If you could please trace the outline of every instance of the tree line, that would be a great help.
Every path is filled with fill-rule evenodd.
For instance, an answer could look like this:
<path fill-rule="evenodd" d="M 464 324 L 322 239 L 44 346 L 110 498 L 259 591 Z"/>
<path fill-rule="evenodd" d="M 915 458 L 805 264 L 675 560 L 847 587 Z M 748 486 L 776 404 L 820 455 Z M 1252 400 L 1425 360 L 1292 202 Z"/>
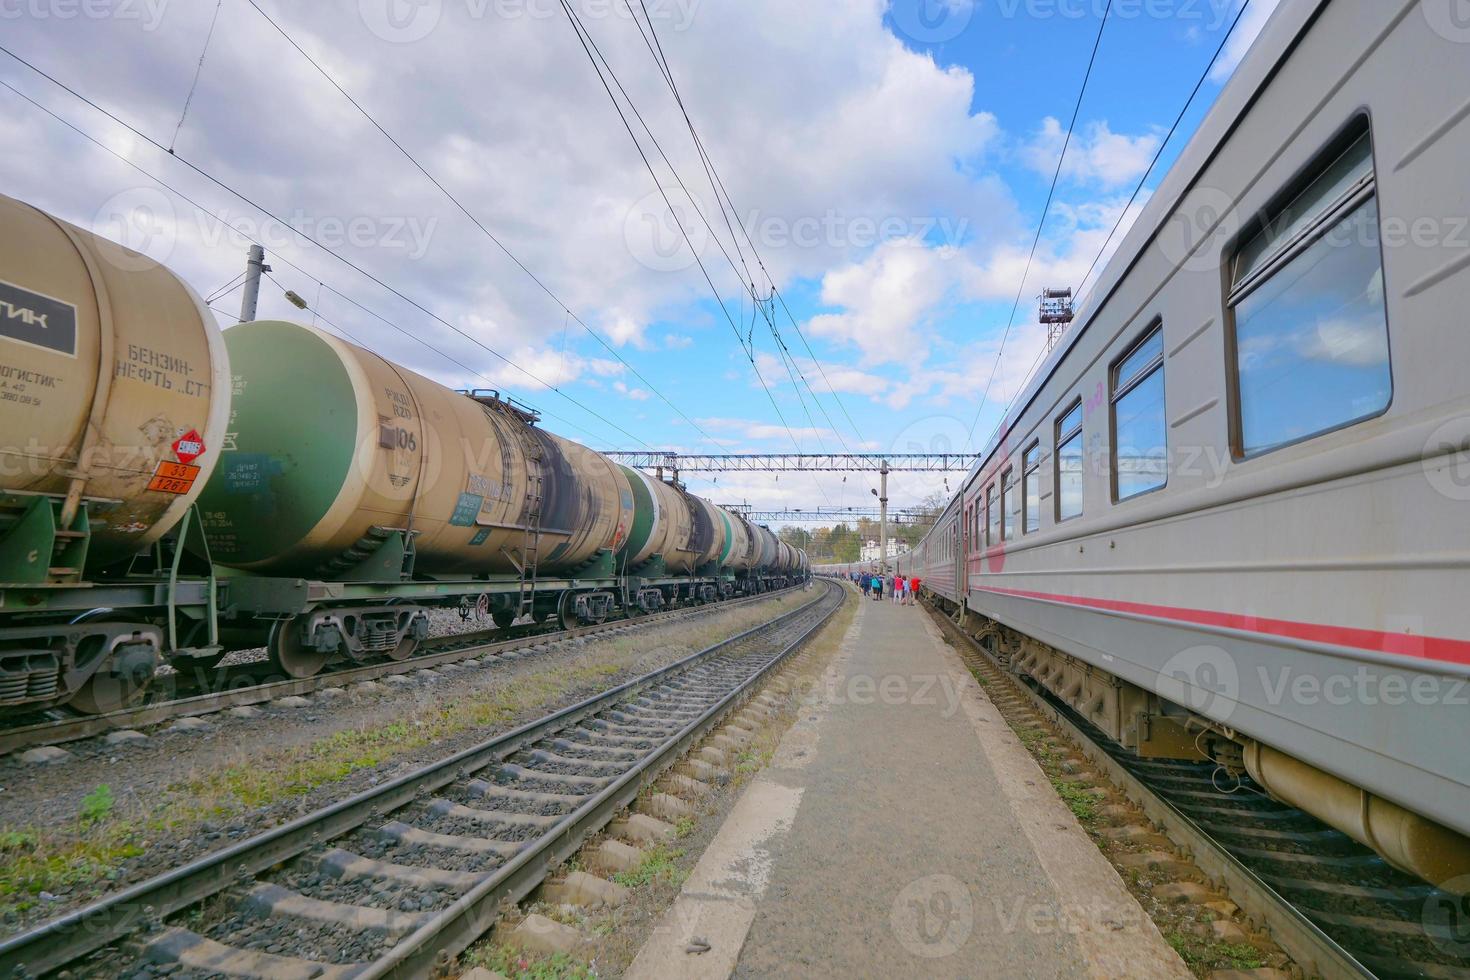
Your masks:
<path fill-rule="evenodd" d="M 867 518 L 859 518 L 853 523 L 844 522 L 828 527 L 808 528 L 789 526 L 780 529 L 777 537 L 794 547 L 804 549 L 814 564 L 859 562 L 861 546 L 868 540 L 878 540 L 880 536 L 879 521 Z M 902 541 L 912 547 L 918 544 L 938 519 L 948 502 L 948 496 L 938 492 L 928 495 L 903 523 L 889 522 L 889 539 Z"/>

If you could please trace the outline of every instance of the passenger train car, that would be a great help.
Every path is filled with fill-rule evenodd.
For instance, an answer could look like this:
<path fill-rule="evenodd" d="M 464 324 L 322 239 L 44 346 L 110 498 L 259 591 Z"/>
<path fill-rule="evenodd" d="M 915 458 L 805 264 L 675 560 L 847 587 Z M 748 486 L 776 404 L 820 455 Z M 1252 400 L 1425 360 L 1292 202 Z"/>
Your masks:
<path fill-rule="evenodd" d="M 1113 739 L 1146 757 L 1208 757 L 1374 848 L 1392 864 L 1456 892 L 1470 885 L 1470 691 L 1470 328 L 1470 28 L 1450 19 L 1450 4 L 1416 0 L 1284 0 L 1123 242 L 1063 340 L 1046 361 L 914 557 L 926 592 L 1017 671 L 1047 688 Z"/>

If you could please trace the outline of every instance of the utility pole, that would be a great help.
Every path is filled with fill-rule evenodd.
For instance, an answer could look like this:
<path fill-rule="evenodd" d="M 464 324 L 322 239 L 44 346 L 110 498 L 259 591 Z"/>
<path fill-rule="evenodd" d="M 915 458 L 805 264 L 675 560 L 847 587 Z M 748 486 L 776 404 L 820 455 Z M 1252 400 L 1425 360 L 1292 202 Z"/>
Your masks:
<path fill-rule="evenodd" d="M 880 462 L 880 489 L 879 493 L 880 513 L 880 568 L 886 572 L 888 568 L 887 543 L 888 539 L 887 520 L 887 507 L 888 503 L 887 480 L 889 469 L 887 459 Z"/>
<path fill-rule="evenodd" d="M 259 245 L 252 245 L 249 250 L 240 317 L 240 322 L 250 322 L 256 318 L 260 281 L 262 273 L 271 271 L 271 267 L 264 263 L 265 256 L 263 248 Z"/>

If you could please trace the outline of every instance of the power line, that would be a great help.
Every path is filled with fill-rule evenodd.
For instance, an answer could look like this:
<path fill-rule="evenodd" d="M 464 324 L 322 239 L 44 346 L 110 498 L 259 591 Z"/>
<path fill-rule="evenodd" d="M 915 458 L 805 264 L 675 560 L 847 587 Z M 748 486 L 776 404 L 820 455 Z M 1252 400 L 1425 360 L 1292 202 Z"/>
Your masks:
<path fill-rule="evenodd" d="M 376 129 L 437 189 L 546 294 L 549 298 L 630 371 L 643 384 L 663 401 L 707 440 L 714 444 L 713 438 L 648 380 L 596 331 L 570 310 L 569 306 L 496 235 L 477 217 L 393 135 L 318 62 L 295 41 L 293 37 L 254 0 L 247 0 L 261 17 Z"/>
<path fill-rule="evenodd" d="M 1177 131 L 1190 106 L 1201 90 L 1211 71 L 1250 4 L 1252 0 L 1245 0 L 1237 14 L 1205 68 L 1166 136 L 1161 143 L 1153 159 L 1135 189 L 1129 201 L 1120 214 L 1107 239 L 1097 254 L 1074 294 L 1081 295 L 1081 289 L 1097 266 L 1120 227 L 1128 211 L 1136 200 L 1154 167 L 1158 164 L 1166 147 Z M 980 448 L 988 445 L 998 432 L 1016 401 L 1029 385 L 1035 372 L 1048 352 L 1044 347 L 1026 374 L 1025 379 L 1003 411 L 995 427 Z"/>
<path fill-rule="evenodd" d="M 1209 61 L 1165 138 L 1161 142 L 1149 166 L 1142 176 L 1127 204 L 1123 209 L 1104 243 L 1075 292 L 1079 297 L 1084 286 L 1114 238 L 1128 212 L 1141 192 L 1149 176 L 1161 158 L 1164 150 L 1178 129 L 1194 100 L 1199 94 L 1235 29 L 1242 19 L 1252 0 L 1245 0 L 1232 23 L 1223 36 L 1219 46 Z"/>
<path fill-rule="evenodd" d="M 297 228 L 193 162 L 175 152 L 169 155 L 197 174 L 339 261 L 512 368 L 626 436 L 646 446 L 646 442 L 561 390 L 558 386 L 549 383 L 408 296 L 379 277 Z M 170 152 L 155 140 L 84 95 L 49 74 L 1 44 L 1 52 L 113 121 L 158 150 Z"/>
<path fill-rule="evenodd" d="M 674 209 L 627 117 L 603 74 L 603 70 L 593 52 L 595 45 L 585 33 L 585 28 L 566 0 L 559 0 L 586 55 L 593 66 L 603 87 L 634 144 L 637 151 L 671 214 Z M 741 335 L 707 269 L 682 224 L 675 219 L 678 227 L 716 301 L 738 339 Z M 783 426 L 799 453 L 800 444 L 771 392 L 762 375 L 751 350 L 747 348 L 746 353 L 758 380 Z"/>
<path fill-rule="evenodd" d="M 1109 0 L 1097 32 L 1090 59 L 1076 101 L 1072 118 L 1067 130 L 1062 149 L 1023 274 L 1019 284 L 1015 301 L 983 394 L 968 432 L 965 445 L 970 445 L 975 427 L 983 410 L 1013 327 L 1027 279 L 1044 229 L 1051 204 L 1058 186 L 1068 148 L 1079 117 L 1082 104 L 1095 65 L 1103 34 L 1111 12 L 1113 0 Z"/>
<path fill-rule="evenodd" d="M 255 244 L 264 247 L 264 243 L 236 229 L 195 200 L 88 133 L 4 80 L 0 78 L 0 85 L 48 116 L 185 202 L 226 230 L 233 231 Z M 273 253 L 275 258 L 316 282 L 361 311 L 398 331 L 467 372 L 493 384 L 493 380 L 431 344 L 418 335 L 409 331 L 322 280 L 284 256 Z M 600 438 L 581 426 L 552 412 L 546 411 L 546 415 L 594 439 Z M 208 307 L 231 321 L 236 320 L 236 314 L 222 310 L 212 305 L 219 297 L 215 296 Z M 243 280 L 244 274 L 236 278 Z"/>
<path fill-rule="evenodd" d="M 648 33 L 643 32 L 642 25 L 628 0 L 624 0 L 634 23 L 675 99 L 689 131 L 732 239 L 749 280 L 749 269 L 726 211 L 735 216 L 734 227 L 740 228 L 760 270 L 765 276 L 773 297 L 777 297 L 806 349 L 859 440 L 863 442 L 861 433 L 826 375 L 825 370 L 776 287 L 774 278 L 767 269 L 749 232 L 739 220 L 739 212 L 727 190 L 717 168 L 698 134 L 678 86 L 645 0 L 638 0 L 648 25 Z M 811 384 L 797 365 L 796 370 L 844 449 L 848 448 L 839 428 L 830 417 Z M 778 345 L 785 350 L 786 344 L 772 321 L 771 328 Z"/>

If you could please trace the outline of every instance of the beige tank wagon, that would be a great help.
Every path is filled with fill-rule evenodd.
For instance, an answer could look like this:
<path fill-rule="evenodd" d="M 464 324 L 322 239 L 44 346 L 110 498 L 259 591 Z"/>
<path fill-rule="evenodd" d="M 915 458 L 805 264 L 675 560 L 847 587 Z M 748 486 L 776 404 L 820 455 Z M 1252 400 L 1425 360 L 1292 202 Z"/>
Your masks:
<path fill-rule="evenodd" d="M 220 332 L 196 293 L 161 264 L 13 199 L 0 196 L 0 617 L 0 703 L 42 707 L 68 702 L 98 711 L 126 697 L 151 676 L 165 649 L 186 641 L 174 629 L 204 621 L 159 623 L 151 580 L 127 575 L 120 565 L 155 546 L 181 525 L 219 458 L 229 409 L 228 360 Z M 174 603 L 177 616 L 195 614 L 207 588 L 197 583 Z M 158 555 L 152 566 L 177 576 L 178 564 Z"/>

